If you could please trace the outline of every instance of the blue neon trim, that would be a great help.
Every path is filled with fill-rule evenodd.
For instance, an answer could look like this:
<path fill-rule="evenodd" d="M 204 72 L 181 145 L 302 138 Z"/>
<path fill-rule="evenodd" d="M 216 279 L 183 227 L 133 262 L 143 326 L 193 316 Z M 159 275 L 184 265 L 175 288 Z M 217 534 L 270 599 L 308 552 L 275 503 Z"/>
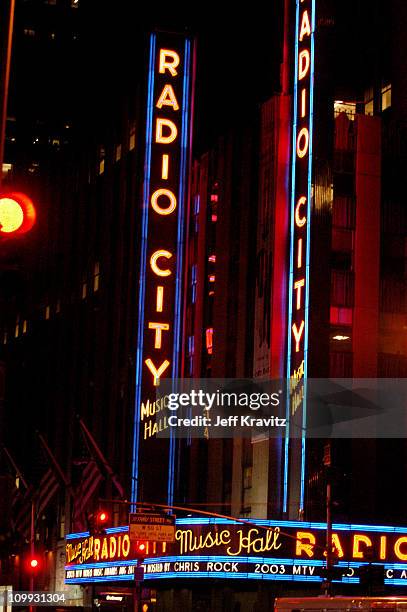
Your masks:
<path fill-rule="evenodd" d="M 134 572 L 133 574 L 117 576 L 107 576 L 97 577 L 89 578 L 91 577 L 77 578 L 66 578 L 64 582 L 67 584 L 91 583 L 99 582 L 126 581 L 130 580 L 134 580 Z"/>
<path fill-rule="evenodd" d="M 136 360 L 135 399 L 134 424 L 133 451 L 132 470 L 131 501 L 137 502 L 138 493 L 139 438 L 140 422 L 139 415 L 141 399 L 142 367 L 143 351 L 144 329 L 144 307 L 145 297 L 146 265 L 148 234 L 148 219 L 150 186 L 151 164 L 152 129 L 153 103 L 154 81 L 154 68 L 156 35 L 151 33 L 150 40 L 149 72 L 146 132 L 145 173 L 143 199 L 140 270 L 139 287 L 138 330 Z"/>
<path fill-rule="evenodd" d="M 190 50 L 191 44 L 190 40 L 186 39 L 184 51 L 184 68 L 183 89 L 181 143 L 180 172 L 178 206 L 177 251 L 177 258 L 175 292 L 174 332 L 173 337 L 173 360 L 172 375 L 173 381 L 179 378 L 180 353 L 181 355 L 182 313 L 183 261 L 183 256 L 185 245 L 185 210 L 186 204 L 185 199 L 187 164 L 188 140 L 189 114 L 190 68 Z M 175 448 L 176 444 L 175 437 L 175 433 L 171 427 L 170 433 L 167 502 L 172 505 L 174 497 L 174 478 Z M 172 390 L 175 391 L 173 382 Z"/>
<path fill-rule="evenodd" d="M 127 526 L 119 526 L 121 527 L 117 527 L 107 528 L 105 530 L 106 534 L 126 533 L 129 531 L 129 527 Z"/>
<path fill-rule="evenodd" d="M 66 540 L 81 538 L 85 538 L 90 536 L 90 532 L 88 530 L 87 532 L 83 532 L 67 534 L 65 537 Z"/>
<path fill-rule="evenodd" d="M 289 287 L 289 294 L 288 301 L 289 307 L 287 333 L 287 390 L 286 413 L 286 428 L 284 458 L 284 480 L 283 503 L 283 512 L 287 513 L 288 501 L 289 456 L 289 443 L 290 399 L 291 359 L 291 341 L 293 286 L 294 230 L 295 193 L 296 179 L 296 137 L 298 106 L 298 87 L 297 83 L 298 79 L 298 55 L 299 7 L 298 0 L 297 0 L 296 15 L 295 58 L 294 81 L 294 105 L 293 112 L 294 116 L 292 136 L 292 161 L 291 184 L 291 200 L 290 223 L 290 250 Z"/>
<path fill-rule="evenodd" d="M 302 422 L 301 451 L 300 511 L 304 509 L 305 485 L 306 433 L 307 412 L 306 408 L 308 365 L 309 321 L 310 254 L 311 223 L 312 170 L 313 154 L 313 129 L 314 95 L 315 51 L 314 39 L 315 27 L 315 0 L 312 1 L 311 51 L 310 82 L 309 133 L 308 176 L 307 205 L 307 235 L 306 258 L 306 282 L 304 320 L 305 324 L 304 343 L 304 377 L 303 382 L 304 392 Z M 294 278 L 293 262 L 294 254 L 294 220 L 296 185 L 296 143 L 298 120 L 298 59 L 299 43 L 298 39 L 299 27 L 300 1 L 296 1 L 296 11 L 295 66 L 294 83 L 294 112 L 292 147 L 291 206 L 290 233 L 290 260 L 289 283 L 288 341 L 287 350 L 287 391 L 286 414 L 287 422 L 285 439 L 284 460 L 284 480 L 283 513 L 287 512 L 288 502 L 289 456 L 290 383 L 291 373 L 292 338 L 291 336 L 292 318 L 293 282 Z"/>
<path fill-rule="evenodd" d="M 315 16 L 316 8 L 315 4 L 316 0 L 311 0 L 312 4 L 311 45 L 310 87 L 309 129 L 309 143 L 308 176 L 307 211 L 307 217 L 308 221 L 307 228 L 306 271 L 305 313 L 304 314 L 305 323 L 304 346 L 304 389 L 303 412 L 302 447 L 301 470 L 301 483 L 300 508 L 302 511 L 304 507 L 305 485 L 305 470 L 306 436 L 307 414 L 307 390 L 308 368 L 309 330 L 309 316 L 310 306 L 309 301 L 310 279 L 311 236 L 311 216 L 312 208 L 311 204 L 312 192 L 313 147 L 314 101 L 315 54 Z"/>

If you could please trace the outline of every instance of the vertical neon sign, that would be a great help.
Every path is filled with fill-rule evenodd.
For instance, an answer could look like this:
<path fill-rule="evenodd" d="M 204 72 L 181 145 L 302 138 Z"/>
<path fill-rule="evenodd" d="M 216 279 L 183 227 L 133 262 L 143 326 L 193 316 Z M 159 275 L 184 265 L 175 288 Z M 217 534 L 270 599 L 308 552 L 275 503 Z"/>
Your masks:
<path fill-rule="evenodd" d="M 183 264 L 185 238 L 185 211 L 187 203 L 187 182 L 190 162 L 189 153 L 192 130 L 191 114 L 193 53 L 193 42 L 181 35 L 163 32 L 151 34 L 150 45 L 146 123 L 146 143 L 141 237 L 135 395 L 134 429 L 131 501 L 136 502 L 141 498 L 148 501 L 166 500 L 171 504 L 173 495 L 175 446 L 173 439 L 157 439 L 157 434 L 167 427 L 165 412 L 160 402 L 156 400 L 156 391 L 162 377 L 177 379 L 179 370 L 182 327 Z"/>
<path fill-rule="evenodd" d="M 312 186 L 313 130 L 314 95 L 314 70 L 315 0 L 296 0 L 295 61 L 293 115 L 292 168 L 290 236 L 289 308 L 288 319 L 287 369 L 287 426 L 285 442 L 284 467 L 284 495 L 283 510 L 292 514 L 302 513 L 304 505 L 304 495 L 306 408 L 306 392 L 308 368 L 309 294 L 310 272 L 310 241 Z"/>

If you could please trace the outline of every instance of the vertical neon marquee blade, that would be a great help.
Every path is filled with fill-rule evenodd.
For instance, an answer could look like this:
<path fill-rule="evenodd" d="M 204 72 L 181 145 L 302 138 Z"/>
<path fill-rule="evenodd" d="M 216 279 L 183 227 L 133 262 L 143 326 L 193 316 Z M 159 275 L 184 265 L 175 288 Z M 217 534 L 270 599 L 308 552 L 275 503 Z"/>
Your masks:
<path fill-rule="evenodd" d="M 308 365 L 309 309 L 310 257 L 312 186 L 313 126 L 314 98 L 314 72 L 315 0 L 296 0 L 295 61 L 293 104 L 293 126 L 291 194 L 289 299 L 287 353 L 287 405 L 286 409 L 287 423 L 284 452 L 284 486 L 283 511 L 293 515 L 302 513 L 304 506 L 305 458 L 306 436 L 306 401 Z"/>
<path fill-rule="evenodd" d="M 150 47 L 146 120 L 146 142 L 141 237 L 135 395 L 134 430 L 131 501 L 173 502 L 175 441 L 172 437 L 163 438 L 158 435 L 168 427 L 162 400 L 157 400 L 156 393 L 162 378 L 179 378 L 182 348 L 182 319 L 186 207 L 190 159 L 189 152 L 191 137 L 191 100 L 192 96 L 191 75 L 193 41 L 175 33 L 157 32 L 150 36 Z"/>

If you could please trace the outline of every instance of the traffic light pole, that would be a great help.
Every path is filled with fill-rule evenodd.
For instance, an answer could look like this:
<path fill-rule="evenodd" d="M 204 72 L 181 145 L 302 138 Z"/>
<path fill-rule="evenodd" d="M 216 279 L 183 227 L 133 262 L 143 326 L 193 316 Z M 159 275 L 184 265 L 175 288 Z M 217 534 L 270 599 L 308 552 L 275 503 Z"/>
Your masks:
<path fill-rule="evenodd" d="M 35 503 L 32 499 L 31 506 L 31 516 L 30 539 L 30 560 L 34 559 L 35 553 Z M 30 592 L 34 592 L 34 573 L 32 570 L 30 573 L 30 583 L 29 588 Z M 33 612 L 33 608 L 31 605 L 29 609 L 32 612 Z"/>

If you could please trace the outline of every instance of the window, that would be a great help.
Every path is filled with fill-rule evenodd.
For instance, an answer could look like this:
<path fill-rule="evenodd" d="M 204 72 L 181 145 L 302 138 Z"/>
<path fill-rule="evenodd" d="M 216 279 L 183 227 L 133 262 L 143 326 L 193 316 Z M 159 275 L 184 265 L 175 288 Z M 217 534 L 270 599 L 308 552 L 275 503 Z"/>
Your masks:
<path fill-rule="evenodd" d="M 198 265 L 194 264 L 191 269 L 191 300 L 194 305 L 196 303 L 197 291 L 197 266 Z"/>
<path fill-rule="evenodd" d="M 36 33 L 37 32 L 33 29 L 29 28 L 24 28 L 24 35 L 31 37 L 35 37 Z"/>
<path fill-rule="evenodd" d="M 15 338 L 17 338 L 19 337 L 20 329 L 20 319 L 19 314 L 16 319 L 15 330 Z"/>
<path fill-rule="evenodd" d="M 93 287 L 93 291 L 96 292 L 99 290 L 100 280 L 100 266 L 99 262 L 96 262 L 94 265 L 94 272 Z"/>
<path fill-rule="evenodd" d="M 82 299 L 86 299 L 87 295 L 87 284 L 86 280 L 83 280 L 82 283 L 81 297 Z"/>
<path fill-rule="evenodd" d="M 105 148 L 102 146 L 100 146 L 99 149 L 99 162 L 98 171 L 99 175 L 103 174 L 105 169 Z"/>
<path fill-rule="evenodd" d="M 352 272 L 340 270 L 332 270 L 331 277 L 331 303 L 336 306 L 352 307 L 354 302 L 354 276 Z"/>
<path fill-rule="evenodd" d="M 136 137 L 136 129 L 134 124 L 130 126 L 129 141 L 129 151 L 131 151 L 135 149 Z"/>
<path fill-rule="evenodd" d="M 188 337 L 188 355 L 189 371 L 189 375 L 192 376 L 193 374 L 193 370 L 194 350 L 194 337 L 193 335 Z"/>
<path fill-rule="evenodd" d="M 60 313 L 61 309 L 61 301 L 59 298 L 56 303 L 56 312 L 57 314 Z"/>
<path fill-rule="evenodd" d="M 345 113 L 350 120 L 354 120 L 356 112 L 356 102 L 347 102 L 340 100 L 334 101 L 334 117 L 336 118 L 341 113 Z"/>
<path fill-rule="evenodd" d="M 23 323 L 22 333 L 25 334 L 27 333 L 27 320 L 24 320 Z"/>
<path fill-rule="evenodd" d="M 4 331 L 3 336 L 3 344 L 6 345 L 8 340 L 8 335 L 7 331 Z"/>
<path fill-rule="evenodd" d="M 50 307 L 48 304 L 45 308 L 45 319 L 48 320 L 50 319 Z"/>
<path fill-rule="evenodd" d="M 387 84 L 389 85 L 384 86 L 381 91 L 381 103 L 382 111 L 383 111 L 391 107 L 392 101 L 392 89 L 391 84 Z"/>
<path fill-rule="evenodd" d="M 212 355 L 213 351 L 213 328 L 207 328 L 206 331 L 206 345 L 207 351 L 209 355 Z"/>
<path fill-rule="evenodd" d="M 350 308 L 344 308 L 333 306 L 331 306 L 330 311 L 330 321 L 331 325 L 338 325 L 351 326 L 353 319 L 353 310 Z"/>
<path fill-rule="evenodd" d="M 121 159 L 122 153 L 122 148 L 121 144 L 117 144 L 115 150 L 115 161 L 117 162 Z"/>
<path fill-rule="evenodd" d="M 365 96 L 364 100 L 365 104 L 365 114 L 367 115 L 371 115 L 371 117 L 374 113 L 374 95 L 373 88 L 371 88 L 365 92 Z"/>

